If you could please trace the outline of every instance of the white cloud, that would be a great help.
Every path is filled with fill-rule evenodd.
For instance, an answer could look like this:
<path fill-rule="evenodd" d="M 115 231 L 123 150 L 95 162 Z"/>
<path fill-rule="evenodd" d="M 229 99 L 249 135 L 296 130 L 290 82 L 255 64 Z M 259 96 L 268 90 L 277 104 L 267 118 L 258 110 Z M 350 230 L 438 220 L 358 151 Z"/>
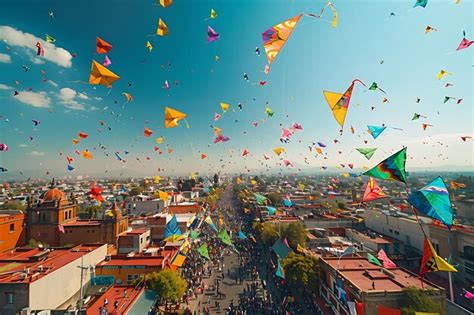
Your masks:
<path fill-rule="evenodd" d="M 47 82 L 55 87 L 58 87 L 58 84 L 55 82 L 51 80 L 48 80 Z"/>
<path fill-rule="evenodd" d="M 0 90 L 13 90 L 13 88 L 7 85 L 3 84 L 0 83 Z"/>
<path fill-rule="evenodd" d="M 24 148 L 28 146 L 29 145 L 23 143 L 18 145 L 18 146 L 22 148 Z"/>
<path fill-rule="evenodd" d="M 101 97 L 95 97 L 96 100 L 101 101 L 104 99 Z"/>
<path fill-rule="evenodd" d="M 43 152 L 34 150 L 29 153 L 33 156 L 40 157 L 45 155 L 45 152 Z"/>
<path fill-rule="evenodd" d="M 11 63 L 11 56 L 7 54 L 0 53 L 0 63 Z"/>
<path fill-rule="evenodd" d="M 80 97 L 81 93 L 78 94 L 74 89 L 68 88 L 61 88 L 58 97 L 61 101 L 62 104 L 67 108 L 74 110 L 84 110 L 85 108 L 83 104 L 81 104 L 75 100 L 76 97 Z"/>
<path fill-rule="evenodd" d="M 44 60 L 37 57 L 31 57 L 30 60 L 35 64 L 44 64 L 45 62 Z"/>
<path fill-rule="evenodd" d="M 0 40 L 4 40 L 11 46 L 16 46 L 25 48 L 35 53 L 37 49 L 35 46 L 37 42 L 40 42 L 45 51 L 44 56 L 40 57 L 35 57 L 31 60 L 36 63 L 45 59 L 58 65 L 62 67 L 68 68 L 72 66 L 72 55 L 66 50 L 60 47 L 58 47 L 53 43 L 49 43 L 38 37 L 32 34 L 23 32 L 14 28 L 7 26 L 0 26 Z"/>
<path fill-rule="evenodd" d="M 16 96 L 11 96 L 15 99 L 25 104 L 32 105 L 30 106 L 41 108 L 49 108 L 50 106 L 51 100 L 46 94 L 46 92 L 38 92 L 22 91 Z"/>
<path fill-rule="evenodd" d="M 79 98 L 87 100 L 90 98 L 84 93 L 79 93 L 78 96 Z"/>

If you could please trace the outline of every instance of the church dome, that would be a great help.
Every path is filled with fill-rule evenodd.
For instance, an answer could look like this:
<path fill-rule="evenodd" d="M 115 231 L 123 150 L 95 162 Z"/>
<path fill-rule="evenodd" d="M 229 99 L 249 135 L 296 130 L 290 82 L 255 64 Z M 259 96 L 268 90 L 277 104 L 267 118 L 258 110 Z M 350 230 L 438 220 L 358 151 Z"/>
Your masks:
<path fill-rule="evenodd" d="M 67 200 L 67 199 L 64 193 L 60 190 L 56 188 L 51 188 L 51 189 L 44 193 L 43 198 L 44 201 L 63 200 Z"/>

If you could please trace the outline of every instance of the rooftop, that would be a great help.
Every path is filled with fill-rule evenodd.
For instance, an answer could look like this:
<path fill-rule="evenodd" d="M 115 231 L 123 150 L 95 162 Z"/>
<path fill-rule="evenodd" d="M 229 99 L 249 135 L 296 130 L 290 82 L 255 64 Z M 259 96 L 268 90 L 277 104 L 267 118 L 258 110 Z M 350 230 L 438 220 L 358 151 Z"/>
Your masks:
<path fill-rule="evenodd" d="M 119 312 L 121 314 L 131 307 L 142 293 L 143 293 L 144 289 L 143 287 L 137 287 L 130 285 L 113 285 L 106 291 L 101 295 L 96 296 L 86 305 L 87 309 L 86 315 L 93 314 L 102 314 L 98 311 L 104 306 L 104 302 L 105 298 L 109 302 L 106 308 L 107 310 L 107 314 L 114 314 L 114 305 L 115 301 L 118 301 L 118 305 L 117 309 Z"/>
<path fill-rule="evenodd" d="M 42 250 L 37 248 L 31 249 L 20 248 L 4 253 L 0 255 L 0 283 L 31 283 L 47 275 L 76 260 L 82 256 L 105 245 L 95 244 L 93 245 L 81 245 L 68 249 Z M 25 276 L 27 270 L 30 272 Z"/>
<path fill-rule="evenodd" d="M 382 268 L 371 263 L 364 257 L 326 257 L 320 259 L 332 269 L 337 271 L 343 278 L 360 291 L 367 293 L 390 292 L 399 292 L 408 287 L 414 287 L 418 289 L 428 289 L 439 290 L 440 288 L 433 284 L 423 279 L 418 276 L 400 268 Z M 375 289 L 371 286 L 374 284 Z"/>

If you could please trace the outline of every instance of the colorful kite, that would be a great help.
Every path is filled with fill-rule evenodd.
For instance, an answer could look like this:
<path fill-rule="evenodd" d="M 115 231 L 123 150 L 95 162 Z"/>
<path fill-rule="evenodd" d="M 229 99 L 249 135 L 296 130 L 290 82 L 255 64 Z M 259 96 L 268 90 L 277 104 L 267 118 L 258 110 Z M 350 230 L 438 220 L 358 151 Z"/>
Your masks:
<path fill-rule="evenodd" d="M 213 19 L 214 19 L 218 16 L 216 11 L 212 8 L 211 9 L 210 14 L 210 18 Z"/>
<path fill-rule="evenodd" d="M 405 170 L 406 158 L 406 152 L 407 148 L 405 147 L 387 158 L 371 169 L 362 174 L 364 175 L 371 176 L 379 179 L 399 181 L 406 184 L 406 174 Z"/>
<path fill-rule="evenodd" d="M 105 54 L 112 50 L 112 45 L 105 41 L 99 37 L 96 37 L 96 52 L 99 54 Z"/>
<path fill-rule="evenodd" d="M 437 75 L 437 79 L 440 80 L 446 75 L 452 75 L 452 74 L 444 70 L 440 70 L 440 71 Z"/>
<path fill-rule="evenodd" d="M 120 77 L 100 64 L 94 60 L 93 59 L 92 63 L 90 75 L 89 80 L 89 84 L 97 85 L 98 84 L 103 85 L 107 87 L 111 87 L 113 83 L 119 79 L 120 79 Z"/>
<path fill-rule="evenodd" d="M 284 151 L 285 153 L 285 149 L 282 147 L 278 147 L 274 149 L 273 148 L 274 153 L 278 156 L 280 156 Z"/>
<path fill-rule="evenodd" d="M 159 18 L 158 25 L 157 29 L 156 34 L 160 36 L 164 36 L 168 35 L 169 31 L 168 27 L 167 26 L 161 18 Z"/>
<path fill-rule="evenodd" d="M 222 110 L 224 113 L 228 111 L 230 105 L 226 103 L 220 103 L 220 106 Z"/>
<path fill-rule="evenodd" d="M 417 120 L 421 117 L 423 118 L 427 118 L 427 117 L 417 113 L 414 113 L 413 117 L 412 118 L 412 122 L 413 120 Z"/>
<path fill-rule="evenodd" d="M 173 235 L 182 235 L 181 229 L 180 228 L 175 214 L 174 213 L 172 217 L 166 224 L 166 225 L 164 233 L 164 239 L 168 238 Z"/>
<path fill-rule="evenodd" d="M 269 118 L 273 116 L 274 114 L 274 113 L 271 108 L 270 108 L 267 106 L 266 105 L 265 112 Z"/>
<path fill-rule="evenodd" d="M 198 249 L 199 254 L 203 257 L 209 260 L 210 260 L 209 254 L 208 252 L 207 243 L 205 243 L 201 245 Z"/>
<path fill-rule="evenodd" d="M 127 102 L 131 102 L 133 100 L 133 96 L 131 94 L 127 93 L 126 94 L 125 92 L 121 94 L 124 95 L 126 99 Z"/>
<path fill-rule="evenodd" d="M 88 134 L 84 132 L 82 132 L 82 131 L 78 133 L 79 138 L 84 139 L 86 139 L 88 136 Z"/>
<path fill-rule="evenodd" d="M 144 132 L 143 132 L 145 137 L 150 137 L 153 133 L 153 132 L 150 128 L 146 127 L 144 128 Z"/>
<path fill-rule="evenodd" d="M 302 13 L 296 16 L 277 25 L 273 26 L 262 33 L 262 38 L 265 50 L 268 60 L 270 66 L 273 61 L 284 46 L 291 35 L 300 18 L 302 17 Z"/>
<path fill-rule="evenodd" d="M 53 43 L 56 42 L 56 39 L 53 37 L 47 34 L 45 34 L 45 41 L 49 43 Z"/>
<path fill-rule="evenodd" d="M 91 197 L 92 198 L 98 202 L 99 202 L 99 204 L 105 201 L 105 200 L 102 195 L 102 190 L 100 187 L 96 186 L 96 182 L 91 185 L 91 189 L 88 193 Z"/>
<path fill-rule="evenodd" d="M 368 125 L 368 132 L 375 140 L 386 128 L 386 126 L 374 126 Z"/>
<path fill-rule="evenodd" d="M 387 198 L 387 196 L 378 185 L 374 178 L 370 177 L 365 190 L 363 197 L 363 202 L 367 202 L 383 198 Z"/>
<path fill-rule="evenodd" d="M 456 269 L 437 254 L 430 241 L 425 237 L 423 253 L 421 265 L 420 274 L 424 274 L 428 272 L 444 271 L 453 272 L 457 272 Z"/>
<path fill-rule="evenodd" d="M 163 8 L 167 8 L 168 6 L 172 5 L 173 1 L 171 0 L 160 0 L 160 4 Z"/>
<path fill-rule="evenodd" d="M 174 109 L 167 107 L 165 107 L 165 128 L 171 128 L 179 126 L 179 121 L 184 119 L 188 116 L 185 114 Z"/>
<path fill-rule="evenodd" d="M 151 53 L 153 49 L 153 48 L 152 44 L 148 41 L 147 40 L 146 47 L 147 48 L 149 53 Z"/>
<path fill-rule="evenodd" d="M 377 149 L 378 148 L 356 148 L 356 150 L 366 157 L 367 160 L 371 160 L 370 159 L 374 154 Z"/>
<path fill-rule="evenodd" d="M 216 41 L 220 36 L 211 26 L 208 26 L 207 34 L 208 36 L 208 40 L 207 38 L 208 43 Z"/>
<path fill-rule="evenodd" d="M 93 159 L 93 156 L 91 152 L 87 150 L 86 150 L 82 152 L 83 158 L 86 159 Z"/>
<path fill-rule="evenodd" d="M 426 26 L 425 30 L 425 34 L 429 33 L 431 31 L 437 31 L 437 29 L 432 27 L 428 25 L 429 26 Z"/>
<path fill-rule="evenodd" d="M 408 198 L 408 202 L 416 209 L 420 212 L 428 216 L 440 221 L 449 227 L 451 227 L 453 223 L 453 210 L 451 206 L 451 202 L 447 188 L 442 178 L 438 177 L 424 187 L 411 194 Z"/>
<path fill-rule="evenodd" d="M 428 0 L 416 0 L 416 3 L 415 1 L 414 7 L 418 7 L 419 6 L 425 8 L 428 2 Z"/>
<path fill-rule="evenodd" d="M 326 91 L 322 91 L 328 104 L 333 113 L 334 117 L 341 127 L 342 130 L 344 123 L 345 119 L 348 109 L 352 94 L 353 89 L 356 82 L 358 82 L 364 86 L 366 85 L 361 81 L 355 78 L 352 82 L 348 89 L 343 94 L 332 92 Z"/>
<path fill-rule="evenodd" d="M 384 93 L 385 95 L 386 93 L 386 92 L 380 88 L 376 82 L 373 82 L 369 88 L 369 90 L 377 90 L 377 89 Z"/>

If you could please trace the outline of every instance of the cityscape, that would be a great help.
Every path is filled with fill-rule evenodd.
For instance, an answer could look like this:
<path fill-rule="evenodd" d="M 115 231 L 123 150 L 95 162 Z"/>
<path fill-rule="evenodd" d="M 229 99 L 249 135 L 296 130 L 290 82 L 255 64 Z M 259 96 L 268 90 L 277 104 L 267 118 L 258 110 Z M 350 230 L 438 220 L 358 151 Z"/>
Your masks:
<path fill-rule="evenodd" d="M 429 315 L 474 314 L 474 181 L 472 41 L 473 2 L 469 0 L 352 1 L 226 0 L 61 1 L 5 0 L 0 5 L 0 315 L 145 315 L 172 314 L 195 315 Z"/>

